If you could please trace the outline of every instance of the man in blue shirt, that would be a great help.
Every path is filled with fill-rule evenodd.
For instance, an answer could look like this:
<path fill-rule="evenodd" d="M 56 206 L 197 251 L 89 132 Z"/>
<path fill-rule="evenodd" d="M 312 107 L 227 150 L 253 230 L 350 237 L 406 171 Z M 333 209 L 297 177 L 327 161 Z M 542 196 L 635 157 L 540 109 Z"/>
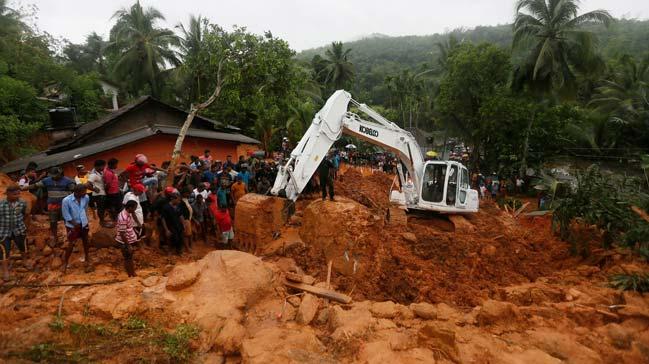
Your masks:
<path fill-rule="evenodd" d="M 49 176 L 34 184 L 21 188 L 24 190 L 29 190 L 39 188 L 44 188 L 47 192 L 47 208 L 49 217 L 52 245 L 57 245 L 58 241 L 58 221 L 62 221 L 61 208 L 62 200 L 69 195 L 75 184 L 73 180 L 63 175 L 62 169 L 58 167 L 52 167 L 49 172 Z"/>
<path fill-rule="evenodd" d="M 242 181 L 246 186 L 246 188 L 250 188 L 249 184 L 251 175 L 249 171 L 248 170 L 248 164 L 244 163 L 243 163 L 240 168 L 241 168 L 240 173 L 239 171 L 238 177 L 240 177 Z"/>
<path fill-rule="evenodd" d="M 337 179 L 338 175 L 338 171 L 340 166 L 340 160 L 339 153 L 336 151 L 332 159 L 333 167 L 333 176 L 334 180 Z"/>
<path fill-rule="evenodd" d="M 67 232 L 68 242 L 65 252 L 64 259 L 63 272 L 65 273 L 67 269 L 69 258 L 73 250 L 75 244 L 78 239 L 82 239 L 84 253 L 85 269 L 86 273 L 93 271 L 88 252 L 89 252 L 88 235 L 89 230 L 88 219 L 86 212 L 89 202 L 89 198 L 86 193 L 86 185 L 80 184 L 75 186 L 73 194 L 69 195 L 62 200 L 62 213 Z"/>

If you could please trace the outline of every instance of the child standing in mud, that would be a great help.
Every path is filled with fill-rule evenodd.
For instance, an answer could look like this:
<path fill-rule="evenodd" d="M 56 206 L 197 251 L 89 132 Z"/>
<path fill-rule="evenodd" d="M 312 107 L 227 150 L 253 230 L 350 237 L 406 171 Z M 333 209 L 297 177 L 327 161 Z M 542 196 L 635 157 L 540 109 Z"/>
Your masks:
<path fill-rule="evenodd" d="M 129 277 L 133 277 L 136 276 L 134 267 L 133 256 L 133 245 L 139 240 L 134 228 L 136 224 L 134 216 L 139 202 L 130 199 L 125 205 L 125 207 L 119 214 L 117 218 L 116 231 L 117 231 L 116 240 L 122 252 L 124 259 L 124 266 Z"/>

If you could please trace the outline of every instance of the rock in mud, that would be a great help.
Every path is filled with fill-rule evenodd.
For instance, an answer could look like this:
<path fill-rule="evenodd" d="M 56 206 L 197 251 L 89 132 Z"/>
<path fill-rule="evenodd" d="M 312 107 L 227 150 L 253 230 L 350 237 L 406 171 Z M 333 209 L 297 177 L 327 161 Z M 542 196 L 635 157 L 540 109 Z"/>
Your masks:
<path fill-rule="evenodd" d="M 357 273 L 363 268 L 354 257 L 360 249 L 354 244 L 358 237 L 359 225 L 368 220 L 370 215 L 368 209 L 354 201 L 341 197 L 336 199 L 335 203 L 319 200 L 312 202 L 306 207 L 299 234 L 305 244 L 310 245 L 323 254 L 326 262 L 332 261 L 334 272 L 349 276 Z"/>
<path fill-rule="evenodd" d="M 493 300 L 485 300 L 476 317 L 478 324 L 482 326 L 487 325 L 510 322 L 516 320 L 518 313 L 518 308 L 514 305 L 508 302 L 497 301 Z"/>
<path fill-rule="evenodd" d="M 407 233 L 402 233 L 402 236 L 404 240 L 410 243 L 417 243 L 417 238 L 415 234 L 413 233 L 405 232 Z"/>
<path fill-rule="evenodd" d="M 160 277 L 156 276 L 150 276 L 142 280 L 142 285 L 146 287 L 151 287 L 159 283 Z"/>
<path fill-rule="evenodd" d="M 176 267 L 170 275 L 164 295 L 169 296 L 168 307 L 187 321 L 193 322 L 202 328 L 206 337 L 205 343 L 214 343 L 228 320 L 242 321 L 244 317 L 244 309 L 264 299 L 276 287 L 275 275 L 270 265 L 265 263 L 259 258 L 247 253 L 233 250 L 223 250 L 209 252 L 204 258 L 194 263 Z M 178 267 L 187 267 L 192 273 L 187 275 L 194 278 L 194 283 L 180 291 L 174 290 L 169 290 L 169 283 L 173 278 Z M 286 307 L 294 310 L 291 305 Z"/>
<path fill-rule="evenodd" d="M 424 326 L 420 329 L 418 337 L 421 344 L 424 344 L 430 347 L 438 350 L 448 355 L 448 359 L 457 362 L 459 361 L 459 353 L 457 344 L 455 331 L 451 328 L 437 324 L 429 323 Z"/>
<path fill-rule="evenodd" d="M 119 319 L 126 318 L 132 315 L 146 311 L 147 307 L 143 302 L 141 295 L 142 289 L 141 284 L 134 279 L 129 280 L 109 286 L 99 288 L 90 299 L 88 303 L 88 307 L 91 313 L 107 319 Z"/>
<path fill-rule="evenodd" d="M 231 319 L 226 321 L 215 341 L 215 345 L 217 349 L 228 355 L 238 353 L 242 342 L 246 335 L 246 330 L 238 321 Z"/>
<path fill-rule="evenodd" d="M 632 344 L 633 339 L 633 335 L 631 331 L 626 328 L 615 323 L 611 323 L 603 327 L 604 332 L 610 340 L 613 346 L 623 350 L 630 349 Z"/>
<path fill-rule="evenodd" d="M 316 314 L 320 303 L 320 299 L 315 296 L 311 294 L 306 293 L 303 298 L 301 302 L 297 311 L 296 318 L 297 322 L 304 325 L 308 325 L 312 321 Z"/>
<path fill-rule="evenodd" d="M 311 328 L 307 327 L 293 328 L 271 328 L 263 329 L 258 332 L 251 338 L 244 340 L 241 347 L 241 356 L 244 363 L 254 364 L 281 363 L 336 363 L 326 355 L 324 345 L 320 342 Z"/>
<path fill-rule="evenodd" d="M 564 361 L 569 364 L 593 364 L 602 363 L 601 357 L 593 350 L 581 344 L 569 335 L 545 329 L 529 331 L 529 336 L 532 343 L 540 349 L 551 355 Z"/>
<path fill-rule="evenodd" d="M 196 263 L 192 263 L 190 264 L 177 266 L 169 273 L 167 282 L 166 287 L 169 290 L 176 291 L 181 290 L 190 286 L 195 283 L 198 279 L 200 275 L 200 266 Z"/>
<path fill-rule="evenodd" d="M 386 363 L 395 364 L 405 364 L 416 363 L 425 364 L 429 363 L 432 364 L 436 363 L 433 351 L 423 348 L 415 348 L 403 351 L 392 349 L 389 342 L 381 341 L 375 341 L 363 345 L 359 354 L 359 363 L 376 364 L 382 364 Z"/>
<path fill-rule="evenodd" d="M 375 317 L 382 318 L 387 318 L 391 319 L 395 317 L 399 314 L 398 305 L 391 301 L 387 301 L 383 302 L 376 302 L 371 305 L 370 310 Z"/>
<path fill-rule="evenodd" d="M 331 330 L 333 331 L 332 336 L 335 340 L 346 340 L 355 337 L 361 337 L 365 335 L 375 323 L 376 321 L 368 310 L 360 307 L 355 307 L 350 310 L 344 310 L 339 306 L 335 306 L 329 309 L 329 325 Z"/>
<path fill-rule="evenodd" d="M 414 313 L 418 317 L 428 320 L 433 320 L 437 318 L 437 309 L 434 305 L 427 303 L 423 302 L 421 303 L 412 303 L 409 307 Z"/>
<path fill-rule="evenodd" d="M 498 362 L 504 364 L 561 364 L 562 361 L 552 356 L 547 353 L 537 349 L 530 349 L 519 353 L 504 353 L 501 357 L 497 358 Z"/>

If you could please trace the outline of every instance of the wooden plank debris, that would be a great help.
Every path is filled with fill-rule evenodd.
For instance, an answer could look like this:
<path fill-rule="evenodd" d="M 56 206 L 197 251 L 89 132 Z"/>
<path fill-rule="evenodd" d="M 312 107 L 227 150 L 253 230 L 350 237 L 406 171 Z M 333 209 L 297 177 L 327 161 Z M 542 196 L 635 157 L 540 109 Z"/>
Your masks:
<path fill-rule="evenodd" d="M 347 304 L 351 303 L 352 299 L 351 297 L 341 293 L 335 291 L 322 288 L 302 283 L 293 282 L 286 280 L 284 283 L 286 286 L 307 292 L 311 293 L 317 296 L 329 299 L 340 303 Z"/>
<path fill-rule="evenodd" d="M 285 275 L 286 279 L 290 281 L 299 283 L 303 283 L 311 285 L 315 283 L 315 278 L 311 276 L 307 275 L 301 275 L 296 273 L 290 272 L 286 272 Z"/>

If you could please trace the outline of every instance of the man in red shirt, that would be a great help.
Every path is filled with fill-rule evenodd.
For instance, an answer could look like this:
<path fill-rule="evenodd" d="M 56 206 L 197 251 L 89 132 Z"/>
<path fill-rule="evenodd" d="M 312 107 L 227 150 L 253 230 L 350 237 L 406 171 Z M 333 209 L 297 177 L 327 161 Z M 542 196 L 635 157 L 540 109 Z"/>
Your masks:
<path fill-rule="evenodd" d="M 106 209 L 108 210 L 113 222 L 117 221 L 118 214 L 122 208 L 122 201 L 120 191 L 120 183 L 118 177 L 115 172 L 118 164 L 118 159 L 113 158 L 108 161 L 108 167 L 104 171 L 103 176 L 106 195 Z"/>
<path fill-rule="evenodd" d="M 127 177 L 129 186 L 133 186 L 142 183 L 142 179 L 145 175 L 147 169 L 151 169 L 148 163 L 148 160 L 146 156 L 142 154 L 135 155 L 135 159 L 120 175 L 121 178 Z"/>

